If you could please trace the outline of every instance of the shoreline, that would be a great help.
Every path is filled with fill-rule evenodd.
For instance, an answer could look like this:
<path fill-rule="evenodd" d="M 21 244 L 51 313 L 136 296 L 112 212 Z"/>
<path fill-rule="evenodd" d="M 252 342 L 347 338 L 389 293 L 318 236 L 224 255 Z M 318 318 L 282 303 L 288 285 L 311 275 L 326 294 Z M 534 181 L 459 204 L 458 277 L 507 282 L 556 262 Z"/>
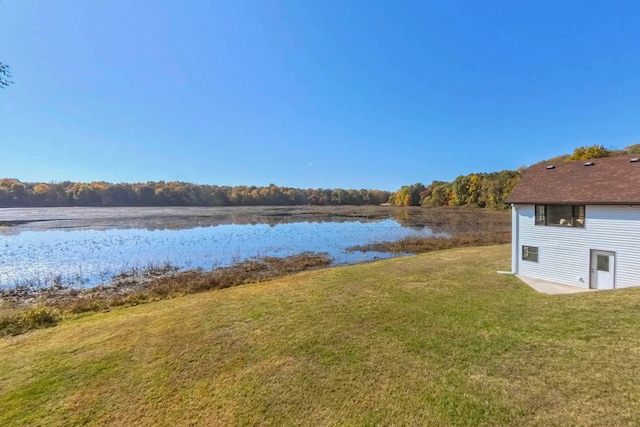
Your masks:
<path fill-rule="evenodd" d="M 206 278 L 224 277 L 231 285 L 222 284 L 218 287 L 228 287 L 282 276 L 313 268 L 325 268 L 336 266 L 328 253 L 304 252 L 283 257 L 265 256 L 252 258 L 229 265 L 208 270 L 198 268 L 183 270 L 168 263 L 163 265 L 125 271 L 115 275 L 106 283 L 86 288 L 58 283 L 47 286 L 27 285 L 19 285 L 0 289 L 0 307 L 8 305 L 14 308 L 21 308 L 34 304 L 65 306 L 71 301 L 81 299 L 127 298 L 133 294 L 152 288 L 158 282 L 165 282 L 174 278 L 181 280 L 188 276 L 190 280 L 196 280 L 199 276 Z M 511 241 L 510 232 L 483 232 L 479 233 L 467 233 L 449 237 L 410 237 L 393 241 L 377 242 L 366 245 L 360 245 L 347 248 L 348 252 L 372 252 L 392 254 L 392 257 L 406 256 L 447 249 L 505 244 Z M 375 256 L 370 259 L 359 261 L 354 264 L 385 259 Z M 253 271 L 258 275 L 245 274 Z M 300 267 L 293 267 L 296 262 Z M 237 282 L 240 277 L 243 283 Z"/>
<path fill-rule="evenodd" d="M 136 305 L 145 300 L 154 300 L 209 290 L 218 289 L 267 280 L 307 270 L 331 266 L 332 259 L 325 253 L 314 253 L 306 252 L 285 257 L 259 257 L 241 261 L 231 265 L 210 270 L 194 269 L 180 271 L 175 267 L 168 265 L 132 272 L 124 272 L 113 277 L 109 283 L 87 288 L 56 284 L 43 288 L 24 286 L 0 289 L 0 308 L 21 309 L 36 305 L 51 307 L 74 313 L 104 309 L 124 305 Z"/>

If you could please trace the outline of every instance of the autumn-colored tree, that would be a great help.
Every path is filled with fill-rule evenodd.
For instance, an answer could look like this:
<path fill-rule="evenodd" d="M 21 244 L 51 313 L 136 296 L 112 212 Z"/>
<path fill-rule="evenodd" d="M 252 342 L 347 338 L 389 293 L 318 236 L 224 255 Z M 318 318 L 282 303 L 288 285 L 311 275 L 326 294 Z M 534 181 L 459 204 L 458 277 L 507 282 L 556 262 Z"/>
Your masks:
<path fill-rule="evenodd" d="M 212 186 L 207 193 L 206 197 L 207 205 L 212 206 L 226 206 L 230 204 L 229 200 L 228 195 L 230 191 L 230 187 L 226 187 Z"/>
<path fill-rule="evenodd" d="M 409 194 L 410 190 L 410 186 L 403 186 L 393 195 L 391 199 L 392 205 L 397 206 L 407 206 L 408 203 L 410 198 Z"/>
<path fill-rule="evenodd" d="M 573 153 L 568 159 L 568 161 L 579 160 L 585 160 L 597 158 L 608 157 L 610 156 L 610 151 L 606 149 L 601 145 L 593 145 L 587 147 L 583 146 L 576 148 Z"/>
<path fill-rule="evenodd" d="M 40 183 L 33 186 L 30 205 L 32 204 L 38 206 L 62 206 L 66 205 L 66 196 L 62 187 L 55 184 L 50 184 Z"/>
<path fill-rule="evenodd" d="M 440 181 L 433 181 L 427 188 L 423 193 L 424 197 L 422 201 L 422 206 L 448 206 L 450 202 L 451 184 L 446 182 Z"/>
<path fill-rule="evenodd" d="M 623 150 L 626 154 L 640 154 L 640 143 L 638 144 L 634 144 L 627 147 Z"/>
<path fill-rule="evenodd" d="M 496 173 L 491 173 L 484 176 L 482 180 L 482 187 L 480 192 L 480 196 L 478 200 L 478 206 L 483 207 L 497 208 L 506 207 L 504 201 L 510 192 L 520 179 L 520 172 L 508 170 L 504 170 Z"/>
<path fill-rule="evenodd" d="M 341 189 L 334 189 L 331 195 L 331 199 L 330 199 L 332 204 L 337 205 L 347 204 L 347 196 L 348 196 L 346 191 Z"/>
<path fill-rule="evenodd" d="M 482 183 L 484 176 L 479 174 L 470 174 L 469 177 L 468 192 L 466 198 L 466 204 L 477 205 L 481 196 Z"/>
<path fill-rule="evenodd" d="M 420 205 L 425 206 L 455 206 L 470 205 L 482 207 L 499 208 L 506 207 L 504 201 L 507 195 L 519 180 L 520 172 L 507 170 L 488 174 L 482 173 L 475 173 L 459 176 L 452 182 L 434 181 L 420 193 Z"/>
<path fill-rule="evenodd" d="M 458 206 L 467 204 L 470 182 L 470 176 L 459 176 L 453 181 L 452 186 L 453 196 L 451 201 L 454 205 Z"/>
<path fill-rule="evenodd" d="M 81 206 L 102 206 L 102 201 L 101 197 L 99 193 L 99 188 L 93 186 L 93 185 L 85 183 L 75 183 L 71 188 L 69 193 L 74 205 Z"/>
<path fill-rule="evenodd" d="M 388 201 L 390 194 L 389 192 L 380 190 L 367 190 L 367 191 L 369 195 L 369 203 L 367 204 L 379 205 L 379 204 L 388 202 Z"/>
<path fill-rule="evenodd" d="M 309 204 L 314 205 L 322 205 L 327 204 L 327 200 L 322 190 L 323 189 L 311 189 L 307 190 L 307 199 Z"/>
<path fill-rule="evenodd" d="M 391 197 L 391 203 L 395 206 L 419 206 L 421 201 L 421 193 L 427 188 L 421 183 L 416 183 L 410 186 L 404 186 L 397 192 Z"/>

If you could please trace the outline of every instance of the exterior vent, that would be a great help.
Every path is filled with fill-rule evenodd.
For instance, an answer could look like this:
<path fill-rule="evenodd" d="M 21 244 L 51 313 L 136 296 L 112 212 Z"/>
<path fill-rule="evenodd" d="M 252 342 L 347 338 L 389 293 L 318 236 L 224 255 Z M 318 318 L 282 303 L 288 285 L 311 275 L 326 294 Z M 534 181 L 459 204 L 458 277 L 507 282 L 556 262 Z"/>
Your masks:
<path fill-rule="evenodd" d="M 587 162 L 583 165 L 586 166 L 593 166 L 594 164 L 595 163 L 590 161 L 588 162 Z"/>
<path fill-rule="evenodd" d="M 634 163 L 639 161 L 640 159 L 636 157 L 635 158 L 631 158 L 630 161 L 630 162 Z"/>
<path fill-rule="evenodd" d="M 555 166 L 554 165 L 550 165 L 545 168 L 547 169 L 555 169 Z"/>

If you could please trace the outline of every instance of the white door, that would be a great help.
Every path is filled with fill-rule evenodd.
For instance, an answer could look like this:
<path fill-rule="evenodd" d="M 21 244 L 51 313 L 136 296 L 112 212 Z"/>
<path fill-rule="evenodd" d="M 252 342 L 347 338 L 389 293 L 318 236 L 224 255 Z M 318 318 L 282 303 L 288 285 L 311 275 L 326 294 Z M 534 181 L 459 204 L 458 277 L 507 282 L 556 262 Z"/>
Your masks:
<path fill-rule="evenodd" d="M 590 288 L 599 289 L 615 289 L 615 254 L 612 252 L 593 250 L 591 252 L 591 271 Z"/>

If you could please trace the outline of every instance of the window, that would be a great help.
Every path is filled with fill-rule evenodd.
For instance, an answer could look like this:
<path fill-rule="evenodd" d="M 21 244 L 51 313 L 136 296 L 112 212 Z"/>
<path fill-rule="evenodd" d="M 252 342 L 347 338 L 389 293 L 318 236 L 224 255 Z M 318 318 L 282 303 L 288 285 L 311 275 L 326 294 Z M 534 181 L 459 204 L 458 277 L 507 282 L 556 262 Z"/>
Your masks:
<path fill-rule="evenodd" d="M 609 272 L 609 256 L 607 255 L 597 255 L 597 269 L 598 271 Z"/>
<path fill-rule="evenodd" d="M 523 246 L 522 249 L 522 259 L 524 260 L 538 262 L 538 247 L 528 246 Z"/>
<path fill-rule="evenodd" d="M 535 224 L 538 225 L 562 226 L 569 227 L 584 227 L 585 219 L 585 205 L 535 205 Z"/>
<path fill-rule="evenodd" d="M 538 225 L 546 225 L 545 206 L 543 205 L 536 205 L 535 208 L 535 224 Z"/>

